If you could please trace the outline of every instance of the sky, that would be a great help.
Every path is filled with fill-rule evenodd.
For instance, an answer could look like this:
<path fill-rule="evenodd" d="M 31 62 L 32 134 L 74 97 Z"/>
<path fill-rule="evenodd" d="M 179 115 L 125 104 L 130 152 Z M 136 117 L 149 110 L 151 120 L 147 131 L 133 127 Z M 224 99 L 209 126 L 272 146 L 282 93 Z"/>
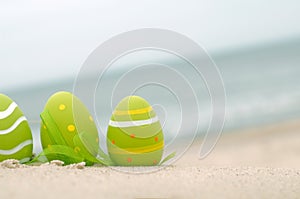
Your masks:
<path fill-rule="evenodd" d="M 0 6 L 0 92 L 26 85 L 30 85 L 70 77 L 75 77 L 81 66 L 90 53 L 103 42 L 118 34 L 128 31 L 141 28 L 161 28 L 175 31 L 187 36 L 201 45 L 210 53 L 231 51 L 235 49 L 266 45 L 270 43 L 300 38 L 300 4 L 298 0 L 277 1 L 273 0 L 251 0 L 246 1 L 230 0 L 225 1 L 219 0 L 172 1 L 168 0 L 140 0 L 118 1 L 112 0 L 108 1 L 90 0 L 83 1 L 75 0 L 34 0 L 30 1 L 8 0 L 1 0 Z"/>

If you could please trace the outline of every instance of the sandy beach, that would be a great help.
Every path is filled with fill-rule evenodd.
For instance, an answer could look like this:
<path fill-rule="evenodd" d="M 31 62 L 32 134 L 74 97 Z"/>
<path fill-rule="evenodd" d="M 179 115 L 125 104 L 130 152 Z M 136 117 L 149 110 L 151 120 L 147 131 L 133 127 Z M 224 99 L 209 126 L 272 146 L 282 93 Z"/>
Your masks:
<path fill-rule="evenodd" d="M 300 198 L 300 120 L 294 120 L 236 132 L 224 133 L 212 153 L 202 161 L 198 157 L 201 139 L 197 140 L 185 155 L 173 165 L 156 172 L 145 174 L 127 174 L 108 167 L 83 167 L 79 165 L 72 167 L 64 167 L 51 164 L 39 166 L 32 166 L 14 165 L 19 168 L 7 168 L 8 166 L 2 163 L 0 167 L 0 199 L 13 198 L 31 199 L 36 198 L 68 198 L 72 199 L 93 198 Z"/>

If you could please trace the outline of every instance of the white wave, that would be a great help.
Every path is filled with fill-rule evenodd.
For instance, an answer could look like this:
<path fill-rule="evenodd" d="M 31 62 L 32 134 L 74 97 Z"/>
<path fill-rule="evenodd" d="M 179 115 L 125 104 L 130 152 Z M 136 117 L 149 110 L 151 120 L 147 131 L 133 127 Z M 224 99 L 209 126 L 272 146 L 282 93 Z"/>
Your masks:
<path fill-rule="evenodd" d="M 9 133 L 16 129 L 22 122 L 27 121 L 25 117 L 26 116 L 21 116 L 12 126 L 7 129 L 3 130 L 0 130 L 0 135 L 8 134 Z"/>
<path fill-rule="evenodd" d="M 149 120 L 143 120 L 127 121 L 120 121 L 122 122 L 114 121 L 110 120 L 109 123 L 110 126 L 115 127 L 121 127 L 119 128 L 139 126 L 153 124 L 151 123 L 156 123 L 158 121 L 158 117 L 156 115 L 156 117 L 148 119 Z"/>
<path fill-rule="evenodd" d="M 11 149 L 7 150 L 1 150 L 0 148 L 0 155 L 11 155 L 15 153 L 16 153 L 21 150 L 25 147 L 31 144 L 33 144 L 33 142 L 30 138 L 30 140 L 27 140 L 21 143 L 17 146 Z"/>
<path fill-rule="evenodd" d="M 2 119 L 6 118 L 11 115 L 18 106 L 17 105 L 15 102 L 12 102 L 9 107 L 5 110 L 4 111 L 0 111 L 0 119 Z"/>

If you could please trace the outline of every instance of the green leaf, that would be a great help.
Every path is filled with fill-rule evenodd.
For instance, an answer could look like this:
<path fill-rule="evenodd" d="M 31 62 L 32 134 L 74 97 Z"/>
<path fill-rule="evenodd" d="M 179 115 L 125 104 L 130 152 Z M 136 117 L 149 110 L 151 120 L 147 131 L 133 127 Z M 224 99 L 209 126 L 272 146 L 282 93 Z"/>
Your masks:
<path fill-rule="evenodd" d="M 161 161 L 159 165 L 161 165 L 168 161 L 176 156 L 176 152 L 174 152 L 170 154 Z"/>
<path fill-rule="evenodd" d="M 94 163 L 98 163 L 109 166 L 110 165 L 112 165 L 112 161 L 110 160 L 109 156 L 104 153 L 100 148 L 98 145 L 93 145 L 91 144 L 94 140 L 89 134 L 85 132 L 82 132 L 77 135 L 74 136 L 73 141 L 76 149 L 76 147 L 78 147 L 78 151 L 84 159 L 89 161 L 90 162 Z"/>
<path fill-rule="evenodd" d="M 45 125 L 48 130 L 50 139 L 51 139 L 52 143 L 55 143 L 55 145 L 67 145 L 65 140 L 62 135 L 62 134 L 51 116 L 47 110 L 43 111 L 40 116 L 42 120 L 44 125 Z"/>
<path fill-rule="evenodd" d="M 39 162 L 43 163 L 48 162 L 52 160 L 60 160 L 64 162 L 64 165 L 66 165 L 83 162 L 84 160 L 84 158 L 79 155 L 80 154 L 75 153 L 73 149 L 67 146 L 61 145 L 53 145 L 50 147 L 45 149 L 36 157 L 31 161 L 27 163 L 29 163 L 29 164 L 37 162 Z"/>

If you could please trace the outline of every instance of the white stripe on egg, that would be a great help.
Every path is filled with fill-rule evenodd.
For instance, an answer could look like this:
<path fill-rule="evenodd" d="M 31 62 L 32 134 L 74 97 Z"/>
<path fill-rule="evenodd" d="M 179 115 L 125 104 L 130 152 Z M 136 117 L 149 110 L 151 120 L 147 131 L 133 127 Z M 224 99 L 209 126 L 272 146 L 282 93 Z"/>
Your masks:
<path fill-rule="evenodd" d="M 9 133 L 15 130 L 22 122 L 27 121 L 25 116 L 21 116 L 12 126 L 7 129 L 1 130 L 0 131 L 0 135 L 4 135 Z"/>
<path fill-rule="evenodd" d="M 15 153 L 16 153 L 21 150 L 25 147 L 31 144 L 33 144 L 33 142 L 30 138 L 30 140 L 27 140 L 21 143 L 17 146 L 11 149 L 7 150 L 0 150 L 0 155 L 11 155 Z"/>
<path fill-rule="evenodd" d="M 5 110 L 4 111 L 0 111 L 0 119 L 4 119 L 11 115 L 17 107 L 17 104 L 14 102 L 12 102 L 9 107 Z"/>
<path fill-rule="evenodd" d="M 147 125 L 155 123 L 159 121 L 157 116 L 152 118 L 151 118 L 147 120 L 141 120 L 125 121 L 114 121 L 110 120 L 109 122 L 109 126 L 116 127 L 124 128 L 127 127 L 133 127 L 138 126 Z"/>

